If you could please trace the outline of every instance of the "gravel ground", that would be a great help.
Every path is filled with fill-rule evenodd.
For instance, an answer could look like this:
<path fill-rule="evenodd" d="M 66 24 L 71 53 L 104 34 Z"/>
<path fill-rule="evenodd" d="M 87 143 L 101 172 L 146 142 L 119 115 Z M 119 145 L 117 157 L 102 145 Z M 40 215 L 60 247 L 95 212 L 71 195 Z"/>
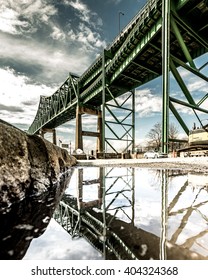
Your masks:
<path fill-rule="evenodd" d="M 165 169 L 180 169 L 191 171 L 199 172 L 208 173 L 208 157 L 193 157 L 191 158 L 176 158 L 154 159 L 110 159 L 88 160 L 78 160 L 77 162 L 77 166 L 119 166 L 128 166 L 144 168 Z"/>

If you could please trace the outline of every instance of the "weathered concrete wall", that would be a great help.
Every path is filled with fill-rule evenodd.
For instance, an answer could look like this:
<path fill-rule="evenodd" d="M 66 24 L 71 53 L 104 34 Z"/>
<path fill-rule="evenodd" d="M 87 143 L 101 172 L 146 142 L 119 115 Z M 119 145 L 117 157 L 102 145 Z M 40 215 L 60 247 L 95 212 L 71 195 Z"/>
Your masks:
<path fill-rule="evenodd" d="M 0 210 L 14 202 L 23 199 L 26 195 L 35 194 L 40 194 L 45 191 L 58 180 L 61 173 L 76 164 L 76 159 L 68 154 L 67 151 L 56 146 L 36 135 L 30 136 L 18 129 L 0 120 Z"/>
<path fill-rule="evenodd" d="M 30 136 L 18 129 L 0 120 L 0 249 L 0 259 L 23 259 L 32 239 L 41 235 L 45 230 L 71 178 L 73 171 L 72 166 L 76 164 L 76 159 L 70 156 L 67 151 L 60 148 L 43 139 L 38 136 Z"/>

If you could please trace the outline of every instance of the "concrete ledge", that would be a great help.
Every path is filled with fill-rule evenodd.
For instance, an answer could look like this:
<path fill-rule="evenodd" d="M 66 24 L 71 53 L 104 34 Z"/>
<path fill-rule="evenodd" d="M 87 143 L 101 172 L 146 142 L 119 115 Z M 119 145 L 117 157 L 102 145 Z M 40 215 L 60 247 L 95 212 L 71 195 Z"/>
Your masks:
<path fill-rule="evenodd" d="M 146 168 L 167 169 L 185 169 L 205 172 L 207 171 L 208 173 L 208 157 L 199 157 L 195 158 L 172 158 L 150 159 L 110 159 L 88 160 L 77 160 L 77 166 L 89 166 L 87 167 L 94 166 L 128 166 Z"/>

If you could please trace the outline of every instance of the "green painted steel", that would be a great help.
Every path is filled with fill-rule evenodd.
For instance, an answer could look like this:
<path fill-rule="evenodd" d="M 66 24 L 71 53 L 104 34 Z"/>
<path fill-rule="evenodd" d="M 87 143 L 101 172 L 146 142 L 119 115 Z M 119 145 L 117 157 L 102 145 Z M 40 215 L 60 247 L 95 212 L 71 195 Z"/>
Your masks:
<path fill-rule="evenodd" d="M 197 106 L 200 106 L 208 97 L 208 92 L 197 104 Z"/>
<path fill-rule="evenodd" d="M 208 114 L 208 110 L 200 107 L 197 105 L 196 105 L 189 103 L 185 102 L 181 100 L 175 99 L 177 98 L 170 97 L 170 101 L 171 101 L 175 103 L 179 104 L 185 107 L 191 108 L 191 109 L 195 110 Z"/>
<path fill-rule="evenodd" d="M 129 150 L 132 151 L 134 150 L 135 138 L 135 113 L 134 115 L 135 109 L 135 92 L 131 91 L 123 96 L 122 100 L 118 100 L 112 96 L 112 100 L 110 103 L 106 103 L 104 108 L 106 112 L 106 118 L 104 124 L 106 129 L 108 129 L 110 133 L 106 134 L 105 138 L 106 146 L 106 150 L 108 150 L 108 145 L 115 153 L 119 154 L 118 148 L 121 150 L 122 147 L 122 153 L 127 153 Z M 122 118 L 117 117 L 116 113 L 118 113 L 118 111 L 122 111 Z M 110 116 L 110 120 L 107 119 L 107 116 Z M 116 140 L 118 145 L 114 145 Z M 126 145 L 121 146 L 126 142 Z M 111 91 L 107 88 L 108 92 Z M 115 127 L 115 126 L 117 127 L 117 132 Z"/>
<path fill-rule="evenodd" d="M 187 135 L 189 134 L 189 130 L 187 126 L 176 109 L 172 102 L 170 100 L 169 107 L 170 109 L 176 118 L 183 129 Z"/>
<path fill-rule="evenodd" d="M 197 69 L 193 61 L 196 58 L 206 53 L 208 49 L 207 24 L 207 1 L 180 0 L 176 1 L 170 0 L 170 12 L 168 15 L 168 20 L 171 18 L 170 32 L 165 35 L 169 37 L 169 43 L 165 43 L 161 35 L 164 22 L 162 15 L 162 4 L 168 2 L 160 0 L 149 0 L 146 4 L 131 21 L 121 32 L 108 48 L 104 50 L 105 58 L 102 53 L 87 70 L 79 77 L 77 75 L 70 73 L 67 79 L 55 93 L 49 97 L 41 96 L 38 110 L 35 118 L 28 130 L 29 134 L 38 133 L 41 128 L 55 128 L 76 117 L 76 108 L 78 104 L 96 109 L 100 109 L 108 102 L 158 77 L 168 75 L 167 71 L 162 70 L 164 66 L 164 62 L 162 53 L 162 49 L 170 47 L 170 69 L 183 92 L 188 102 L 180 102 L 185 106 L 190 106 L 194 108 L 194 114 L 200 109 L 201 102 L 195 102 L 191 92 L 185 83 L 177 68 L 180 66 L 193 73 L 203 80 L 207 81 L 207 77 L 201 73 L 201 69 Z M 170 95 L 166 79 L 164 84 L 163 101 L 162 118 L 164 123 L 163 130 L 164 143 L 168 144 L 168 126 L 169 104 L 168 100 Z M 177 112 L 177 118 L 180 124 L 179 112 Z M 103 129 L 103 142 L 105 137 L 104 127 Z M 186 126 L 182 124 L 182 127 L 187 130 Z M 103 112 L 104 121 L 105 123 L 105 113 Z M 201 96 L 202 102 L 205 97 Z M 169 69 L 166 64 L 165 68 Z"/>
<path fill-rule="evenodd" d="M 193 98 L 190 93 L 190 92 L 187 87 L 181 76 L 177 70 L 177 69 L 172 61 L 170 61 L 170 65 L 171 71 L 173 74 L 175 78 L 175 79 L 178 83 L 187 99 L 189 103 L 195 105 L 195 102 Z"/>
<path fill-rule="evenodd" d="M 163 1 L 162 10 L 163 23 L 162 26 L 162 58 L 163 56 L 162 63 L 162 93 L 163 97 L 162 102 L 162 152 L 166 153 L 168 152 L 168 148 L 169 142 L 168 144 L 169 135 L 168 137 L 169 129 L 169 102 L 170 80 L 170 0 L 165 0 L 167 1 Z"/>
<path fill-rule="evenodd" d="M 148 32 L 142 38 L 140 42 L 136 45 L 134 49 L 123 62 L 117 70 L 118 71 L 114 71 L 114 72 L 111 79 L 110 78 L 110 83 L 112 83 L 127 67 L 136 57 L 145 47 L 151 40 L 154 36 L 160 29 L 161 27 L 162 19 L 160 18 Z M 108 67 L 108 71 L 110 72 L 112 66 L 119 63 L 120 55 L 121 57 L 124 52 L 125 54 L 125 47 L 127 46 L 123 46 L 121 50 L 118 51 L 120 52 L 116 54 L 114 58 L 113 65 L 112 64 L 112 62 Z M 128 41 L 127 45 L 129 43 Z M 135 28 L 136 29 L 137 25 Z"/>
<path fill-rule="evenodd" d="M 189 0 L 178 0 L 177 3 L 177 5 L 178 9 L 179 9 L 185 5 Z"/>
<path fill-rule="evenodd" d="M 171 17 L 171 25 L 175 35 L 181 47 L 181 49 L 183 52 L 186 58 L 186 59 L 190 65 L 191 67 L 196 68 L 196 67 L 190 54 L 188 48 L 187 48 L 182 36 L 176 23 L 173 17 Z M 164 2 L 166 2 L 165 0 Z"/>
<path fill-rule="evenodd" d="M 105 66 L 106 56 L 106 52 L 104 49 L 103 53 L 102 62 L 102 134 L 101 138 L 102 143 L 101 147 L 102 145 L 102 150 L 105 151 L 105 107 L 106 99 L 105 101 L 106 89 L 106 83 Z"/>

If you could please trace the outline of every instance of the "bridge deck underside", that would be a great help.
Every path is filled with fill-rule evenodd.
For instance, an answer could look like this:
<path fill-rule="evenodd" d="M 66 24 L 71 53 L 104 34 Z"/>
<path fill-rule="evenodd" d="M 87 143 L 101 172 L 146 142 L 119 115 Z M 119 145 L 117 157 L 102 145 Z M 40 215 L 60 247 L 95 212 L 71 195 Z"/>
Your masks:
<path fill-rule="evenodd" d="M 77 81 L 76 87 L 79 89 L 79 102 L 86 106 L 98 107 L 102 105 L 103 75 L 105 75 L 106 84 L 108 88 L 105 94 L 106 102 L 115 97 L 119 96 L 128 91 L 138 87 L 162 75 L 162 53 L 161 49 L 162 41 L 162 1 L 156 0 L 154 1 L 149 1 L 149 4 L 154 3 L 149 7 L 148 12 L 144 9 L 144 14 L 140 13 L 139 17 L 137 16 L 131 25 L 123 31 L 119 37 L 115 40 L 107 50 L 108 54 L 105 63 L 105 67 L 103 67 L 103 54 L 98 58 Z M 207 24 L 208 8 L 205 0 L 200 1 L 190 0 L 188 1 L 178 1 L 178 8 L 171 12 L 171 17 L 176 23 L 181 36 L 192 58 L 193 59 L 207 52 L 208 46 L 208 40 L 206 35 L 208 31 L 208 22 Z M 39 128 L 43 127 L 54 128 L 76 117 L 76 106 L 78 99 L 74 93 L 74 99 L 63 109 L 60 105 L 60 110 L 51 116 L 44 122 L 39 122 Z M 176 67 L 179 66 L 178 61 L 187 63 L 187 59 L 174 32 L 171 27 L 170 34 L 170 56 L 177 59 Z M 32 129 L 33 123 L 30 130 L 34 133 L 38 131 L 38 127 Z M 36 120 L 40 117 L 37 112 Z M 65 94 L 61 90 L 61 94 Z"/>

